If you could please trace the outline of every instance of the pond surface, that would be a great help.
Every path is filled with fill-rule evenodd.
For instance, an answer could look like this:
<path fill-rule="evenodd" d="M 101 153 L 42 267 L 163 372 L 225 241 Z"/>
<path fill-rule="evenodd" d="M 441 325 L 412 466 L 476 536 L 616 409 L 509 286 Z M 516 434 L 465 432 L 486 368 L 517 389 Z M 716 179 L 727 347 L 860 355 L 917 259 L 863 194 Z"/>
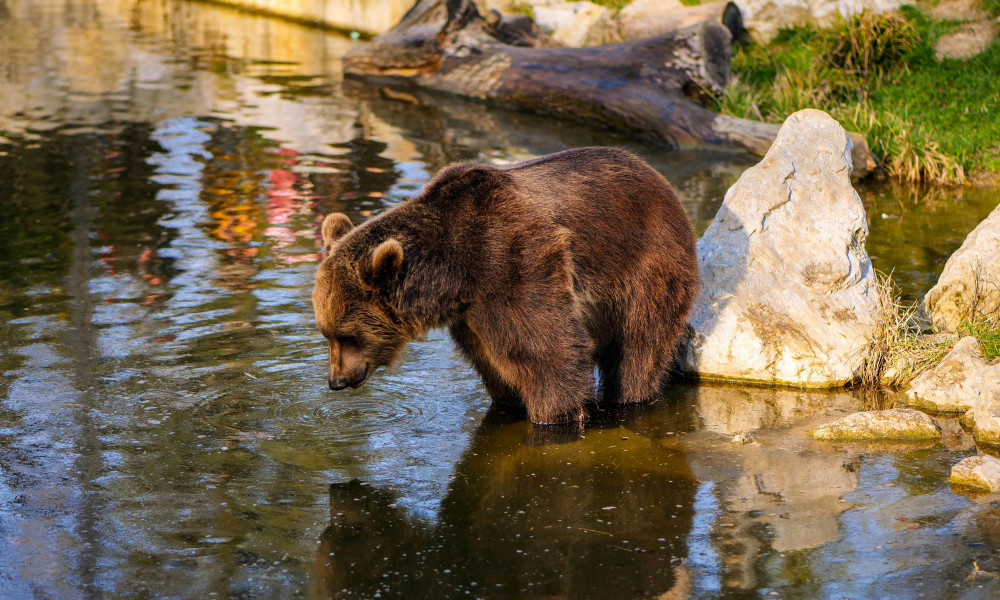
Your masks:
<path fill-rule="evenodd" d="M 174 597 L 179 598 L 717 598 L 992 598 L 1000 594 L 1000 502 L 953 493 L 945 482 L 951 465 L 976 451 L 973 441 L 951 420 L 943 443 L 926 446 L 862 447 L 814 443 L 803 432 L 812 423 L 893 398 L 675 383 L 653 405 L 597 415 L 584 431 L 546 430 L 491 409 L 481 386 L 441 331 L 412 344 L 399 370 L 380 373 L 362 389 L 333 395 L 326 387 L 325 343 L 313 325 L 310 297 L 321 215 L 340 209 L 358 221 L 411 195 L 439 168 L 456 160 L 514 161 L 584 144 L 626 145 L 671 178 L 700 231 L 711 221 L 725 191 L 755 158 L 723 154 L 669 153 L 608 134 L 456 100 L 342 81 L 339 58 L 353 42 L 335 35 L 208 5 L 167 0 L 1 0 L 0 22 L 0 598 Z M 947 257 L 999 200 L 995 192 L 917 190 L 870 184 L 860 189 L 871 218 L 870 252 L 877 267 L 893 271 L 907 298 L 918 298 L 932 284 Z M 757 445 L 733 444 L 734 432 L 756 431 Z"/>

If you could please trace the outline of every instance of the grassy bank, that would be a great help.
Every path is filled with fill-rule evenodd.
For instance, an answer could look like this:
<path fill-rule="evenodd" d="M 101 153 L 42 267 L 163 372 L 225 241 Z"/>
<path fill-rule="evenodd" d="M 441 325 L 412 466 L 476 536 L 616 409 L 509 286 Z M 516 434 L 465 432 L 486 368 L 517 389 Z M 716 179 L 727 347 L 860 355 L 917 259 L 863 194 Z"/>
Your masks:
<path fill-rule="evenodd" d="M 779 123 L 788 115 L 803 108 L 825 109 L 847 127 L 864 134 L 883 171 L 898 180 L 960 185 L 968 179 L 1000 174 L 1000 86 L 996 83 L 1000 67 L 1000 46 L 995 39 L 985 52 L 965 60 L 935 58 L 935 44 L 941 36 L 962 26 L 961 21 L 935 20 L 909 5 L 898 12 L 881 15 L 863 14 L 847 19 L 828 29 L 805 27 L 783 30 L 768 45 L 750 44 L 734 49 L 734 80 L 717 107 L 722 113 Z M 1000 0 L 986 0 L 986 10 L 1000 12 Z"/>

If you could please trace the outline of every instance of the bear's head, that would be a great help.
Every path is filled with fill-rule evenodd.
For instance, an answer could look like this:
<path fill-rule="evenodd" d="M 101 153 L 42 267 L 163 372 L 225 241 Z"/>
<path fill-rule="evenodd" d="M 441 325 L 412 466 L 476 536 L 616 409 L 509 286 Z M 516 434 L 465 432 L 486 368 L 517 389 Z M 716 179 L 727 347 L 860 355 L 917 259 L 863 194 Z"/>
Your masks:
<path fill-rule="evenodd" d="M 329 387 L 334 390 L 360 387 L 378 367 L 394 363 L 399 359 L 408 340 L 413 337 L 411 329 L 399 316 L 390 303 L 390 294 L 403 262 L 403 248 L 397 240 L 392 238 L 368 244 L 368 239 L 361 235 L 349 235 L 354 228 L 347 216 L 341 213 L 334 213 L 325 217 L 322 228 L 324 258 L 318 267 L 313 295 L 313 305 L 318 327 L 329 342 Z"/>

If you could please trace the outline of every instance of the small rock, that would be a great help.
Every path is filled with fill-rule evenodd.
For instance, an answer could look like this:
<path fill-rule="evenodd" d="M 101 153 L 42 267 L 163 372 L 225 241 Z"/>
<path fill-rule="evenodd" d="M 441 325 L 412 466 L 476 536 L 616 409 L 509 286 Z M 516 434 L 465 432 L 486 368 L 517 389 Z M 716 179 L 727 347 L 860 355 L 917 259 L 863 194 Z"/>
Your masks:
<path fill-rule="evenodd" d="M 808 431 L 815 439 L 827 441 L 913 441 L 941 438 L 941 429 L 932 417 L 920 411 L 912 409 L 889 409 L 891 410 L 859 412 Z"/>
<path fill-rule="evenodd" d="M 678 0 L 635 0 L 622 9 L 617 18 L 619 33 L 623 39 L 637 39 L 659 35 L 679 30 L 709 19 L 720 21 L 725 9 L 725 2 L 710 2 L 693 6 L 685 6 Z"/>
<path fill-rule="evenodd" d="M 974 337 L 968 336 L 961 339 L 941 362 L 921 374 L 914 379 L 906 393 L 907 403 L 921 408 L 943 412 L 965 412 L 979 405 L 983 391 L 985 371 L 989 364 L 983 356 L 979 342 Z"/>
<path fill-rule="evenodd" d="M 957 485 L 986 489 L 992 491 L 1000 491 L 1000 459 L 986 455 L 968 457 L 953 467 L 948 481 Z"/>
<path fill-rule="evenodd" d="M 759 445 L 755 437 L 752 433 L 748 432 L 739 432 L 734 435 L 731 441 L 736 444 L 743 445 Z"/>
<path fill-rule="evenodd" d="M 941 36 L 935 46 L 935 52 L 937 60 L 948 59 L 960 59 L 969 58 L 985 51 L 993 42 L 997 35 L 997 24 L 990 21 L 981 21 L 964 25 L 956 31 Z"/>
<path fill-rule="evenodd" d="M 954 331 L 962 321 L 962 317 L 970 313 L 973 307 L 987 315 L 1000 310 L 1000 254 L 997 250 L 1000 246 L 1000 205 L 967 236 L 959 249 L 949 258 L 937 283 L 925 296 L 921 307 L 937 329 L 943 331 Z"/>
<path fill-rule="evenodd" d="M 547 6 L 535 6 L 533 10 L 535 21 L 542 30 L 554 39 L 567 46 L 573 47 L 587 45 L 591 36 L 591 30 L 612 19 L 615 14 L 609 8 L 585 1 L 555 4 Z"/>

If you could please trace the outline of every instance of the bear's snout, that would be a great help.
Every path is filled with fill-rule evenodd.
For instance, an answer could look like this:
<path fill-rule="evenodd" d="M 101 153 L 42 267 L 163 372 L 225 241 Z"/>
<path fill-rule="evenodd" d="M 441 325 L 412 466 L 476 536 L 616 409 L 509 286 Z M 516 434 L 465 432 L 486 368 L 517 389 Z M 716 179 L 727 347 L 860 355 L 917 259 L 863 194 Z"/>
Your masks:
<path fill-rule="evenodd" d="M 354 388 L 358 388 L 366 381 L 371 370 L 370 364 L 366 363 L 364 365 L 364 369 L 356 372 L 350 379 L 344 378 L 329 379 L 328 382 L 330 389 L 334 391 L 339 391 L 349 387 Z"/>

